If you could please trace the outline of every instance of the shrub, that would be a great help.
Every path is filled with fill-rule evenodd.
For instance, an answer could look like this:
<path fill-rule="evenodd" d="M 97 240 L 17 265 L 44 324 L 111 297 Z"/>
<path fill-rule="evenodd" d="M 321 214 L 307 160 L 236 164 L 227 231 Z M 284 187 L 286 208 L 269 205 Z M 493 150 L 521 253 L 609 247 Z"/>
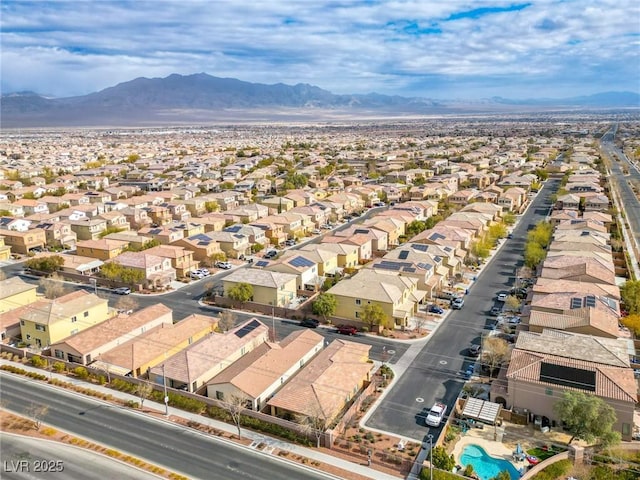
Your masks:
<path fill-rule="evenodd" d="M 31 357 L 30 362 L 34 367 L 41 368 L 46 366 L 48 362 L 38 355 L 34 355 L 36 356 Z"/>
<path fill-rule="evenodd" d="M 62 372 L 66 369 L 66 365 L 62 362 L 55 362 L 53 365 L 54 372 L 55 371 L 59 373 Z"/>
<path fill-rule="evenodd" d="M 80 367 L 76 367 L 73 371 L 74 374 L 81 379 L 85 380 L 89 377 L 89 373 L 85 367 L 79 366 Z"/>
<path fill-rule="evenodd" d="M 554 480 L 562 477 L 572 469 L 572 464 L 571 460 L 565 459 L 554 463 L 546 467 L 532 478 L 536 480 Z"/>

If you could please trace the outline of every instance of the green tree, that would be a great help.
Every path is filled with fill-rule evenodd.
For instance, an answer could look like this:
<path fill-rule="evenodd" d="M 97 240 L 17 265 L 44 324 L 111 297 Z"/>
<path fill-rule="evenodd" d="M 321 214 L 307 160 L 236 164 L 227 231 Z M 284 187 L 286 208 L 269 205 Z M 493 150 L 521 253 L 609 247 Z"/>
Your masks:
<path fill-rule="evenodd" d="M 435 446 L 432 450 L 431 455 L 432 459 L 432 463 L 434 467 L 440 469 L 445 470 L 449 472 L 455 467 L 456 463 L 454 458 L 452 454 L 448 456 L 446 449 L 441 446 Z"/>
<path fill-rule="evenodd" d="M 640 314 L 640 279 L 635 281 L 628 281 L 623 284 L 620 290 L 621 292 L 622 300 L 626 309 L 627 309 L 630 314 Z"/>
<path fill-rule="evenodd" d="M 600 398 L 594 395 L 578 391 L 565 391 L 561 399 L 555 403 L 554 410 L 558 416 L 564 423 L 565 428 L 572 434 L 569 444 L 576 438 L 580 438 L 590 443 L 597 441 L 605 448 L 620 442 L 620 433 L 612 430 L 617 420 L 615 410 Z"/>
<path fill-rule="evenodd" d="M 112 233 L 118 233 L 123 231 L 127 229 L 126 228 L 114 226 L 112 225 L 113 226 L 108 226 L 106 229 L 99 233 L 99 238 L 103 238 Z"/>
<path fill-rule="evenodd" d="M 369 331 L 373 331 L 374 325 L 381 325 L 386 327 L 388 322 L 387 315 L 379 304 L 375 303 L 371 304 L 366 304 L 363 308 L 360 314 L 360 319 L 369 326 Z"/>
<path fill-rule="evenodd" d="M 495 239 L 501 239 L 506 237 L 508 232 L 507 233 L 507 228 L 505 224 L 503 223 L 498 223 L 490 226 L 488 232 L 491 237 Z"/>
<path fill-rule="evenodd" d="M 527 243 L 525 246 L 524 262 L 527 267 L 534 268 L 543 261 L 546 256 L 546 252 L 539 244 L 535 243 Z"/>
<path fill-rule="evenodd" d="M 426 229 L 426 225 L 424 221 L 415 220 L 408 225 L 407 224 L 406 230 L 406 234 L 408 237 L 412 237 L 420 233 Z"/>
<path fill-rule="evenodd" d="M 544 181 L 548 179 L 549 175 L 548 171 L 545 171 L 547 170 L 540 168 L 538 168 L 534 170 L 535 175 L 537 176 L 540 181 Z"/>
<path fill-rule="evenodd" d="M 337 301 L 334 295 L 329 293 L 321 293 L 313 303 L 312 308 L 313 313 L 317 315 L 321 315 L 326 322 L 328 316 L 334 315 L 337 307 Z"/>
<path fill-rule="evenodd" d="M 482 239 L 476 240 L 471 243 L 470 249 L 470 253 L 474 256 L 479 259 L 483 259 L 489 257 L 490 253 L 491 246 L 487 242 Z"/>
<path fill-rule="evenodd" d="M 250 284 L 242 282 L 235 285 L 229 289 L 228 294 L 229 298 L 235 301 L 241 302 L 245 302 L 250 301 L 253 297 L 253 288 Z"/>
<path fill-rule="evenodd" d="M 217 201 L 213 200 L 205 202 L 204 206 L 206 210 L 208 213 L 215 212 L 219 210 L 219 205 Z"/>
<path fill-rule="evenodd" d="M 512 213 L 508 212 L 503 215 L 503 222 L 507 225 L 511 225 L 515 224 L 516 220 L 516 216 Z"/>
<path fill-rule="evenodd" d="M 61 256 L 57 255 L 52 255 L 44 257 L 32 258 L 26 261 L 25 264 L 26 267 L 34 270 L 48 273 L 52 273 L 57 271 L 61 269 L 64 264 L 64 260 Z"/>
<path fill-rule="evenodd" d="M 517 311 L 521 305 L 521 301 L 514 295 L 510 295 L 506 298 L 505 302 L 505 306 L 506 306 L 508 310 Z"/>

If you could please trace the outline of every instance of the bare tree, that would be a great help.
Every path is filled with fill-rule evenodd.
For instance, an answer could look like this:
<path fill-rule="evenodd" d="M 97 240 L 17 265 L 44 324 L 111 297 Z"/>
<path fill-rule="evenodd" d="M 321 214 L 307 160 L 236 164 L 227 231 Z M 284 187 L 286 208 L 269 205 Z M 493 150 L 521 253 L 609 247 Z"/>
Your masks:
<path fill-rule="evenodd" d="M 133 310 L 139 309 L 139 303 L 135 298 L 128 296 L 121 296 L 115 304 L 115 308 L 119 311 L 127 312 Z"/>
<path fill-rule="evenodd" d="M 420 314 L 413 317 L 413 321 L 418 334 L 420 334 L 422 329 L 426 323 L 427 322 L 427 318 L 421 314 Z"/>
<path fill-rule="evenodd" d="M 63 295 L 65 291 L 64 289 L 64 285 L 62 282 L 62 277 L 57 274 L 53 274 L 50 277 L 41 279 L 38 285 L 42 288 L 45 298 L 50 299 L 54 299 L 59 297 Z"/>
<path fill-rule="evenodd" d="M 236 316 L 233 312 L 229 311 L 223 311 L 219 314 L 218 325 L 219 329 L 223 332 L 230 330 L 235 324 L 236 320 Z"/>
<path fill-rule="evenodd" d="M 153 391 L 153 386 L 148 382 L 141 382 L 136 388 L 136 393 L 140 400 L 140 407 L 142 410 L 145 399 L 146 401 L 149 397 Z"/>
<path fill-rule="evenodd" d="M 33 427 L 37 432 L 39 430 L 42 424 L 43 419 L 47 415 L 49 408 L 47 405 L 32 403 L 27 409 L 25 413 L 30 418 L 33 423 Z"/>
<path fill-rule="evenodd" d="M 509 349 L 508 341 L 498 337 L 494 336 L 485 339 L 483 346 L 482 361 L 486 364 L 489 369 L 490 378 L 491 376 L 492 378 L 493 370 L 501 364 L 506 359 Z"/>
<path fill-rule="evenodd" d="M 295 421 L 301 426 L 303 431 L 307 434 L 314 434 L 316 437 L 316 442 L 317 448 L 320 448 L 320 441 L 327 427 L 328 421 L 326 415 L 319 404 L 316 403 L 310 410 L 309 415 L 304 415 L 300 414 L 295 417 Z"/>
<path fill-rule="evenodd" d="M 232 419 L 238 430 L 238 438 L 241 439 L 241 424 L 242 414 L 247 408 L 247 403 L 251 400 L 243 393 L 236 394 L 230 395 L 228 400 L 224 402 L 223 407 L 228 411 L 232 418 Z"/>

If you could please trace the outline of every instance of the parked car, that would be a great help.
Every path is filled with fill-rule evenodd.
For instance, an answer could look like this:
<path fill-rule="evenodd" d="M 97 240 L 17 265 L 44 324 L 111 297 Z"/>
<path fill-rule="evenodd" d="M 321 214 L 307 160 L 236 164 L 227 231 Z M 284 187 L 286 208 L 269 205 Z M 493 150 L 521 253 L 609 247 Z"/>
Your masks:
<path fill-rule="evenodd" d="M 128 295 L 131 293 L 131 289 L 128 287 L 118 287 L 113 290 L 114 293 L 120 295 Z"/>
<path fill-rule="evenodd" d="M 320 229 L 316 229 L 311 232 L 315 235 L 319 235 L 323 233 L 322 232 Z"/>
<path fill-rule="evenodd" d="M 495 306 L 491 308 L 490 313 L 493 316 L 497 316 L 501 314 L 502 312 L 502 308 L 500 307 Z"/>
<path fill-rule="evenodd" d="M 428 313 L 442 314 L 444 313 L 444 309 L 438 306 L 438 305 L 433 304 L 428 306 Z"/>
<path fill-rule="evenodd" d="M 204 278 L 205 275 L 201 272 L 199 270 L 195 270 L 195 271 L 190 272 L 190 278 L 193 279 L 200 279 Z"/>
<path fill-rule="evenodd" d="M 513 238 L 513 234 L 512 233 L 508 233 L 507 238 L 507 239 L 511 239 Z"/>
<path fill-rule="evenodd" d="M 508 296 L 508 294 L 504 292 L 499 292 L 497 295 L 496 300 L 499 302 L 505 302 Z"/>
<path fill-rule="evenodd" d="M 311 318 L 306 318 L 301 321 L 299 325 L 303 327 L 311 328 L 315 328 L 319 325 L 319 321 Z"/>
<path fill-rule="evenodd" d="M 378 207 L 384 207 L 386 204 L 383 202 L 377 202 L 373 204 L 375 205 L 373 206 Z"/>
<path fill-rule="evenodd" d="M 451 303 L 451 308 L 454 309 L 462 309 L 462 308 L 464 305 L 464 299 L 459 297 L 459 298 L 454 299 Z"/>
<path fill-rule="evenodd" d="M 471 357 L 478 357 L 481 351 L 481 346 L 477 344 L 473 344 L 468 347 L 468 355 Z"/>
<path fill-rule="evenodd" d="M 293 246 L 297 243 L 295 239 L 287 239 L 285 243 L 286 246 Z"/>
<path fill-rule="evenodd" d="M 278 255 L 278 251 L 276 250 L 270 250 L 266 252 L 264 256 L 265 259 L 270 259 L 275 257 Z"/>
<path fill-rule="evenodd" d="M 354 326 L 346 325 L 339 325 L 341 326 L 337 326 L 337 332 L 341 334 L 344 334 L 352 336 L 357 334 L 357 330 Z"/>
<path fill-rule="evenodd" d="M 439 427 L 445 416 L 447 410 L 447 406 L 440 402 L 436 402 L 432 407 L 427 416 L 425 422 L 428 426 L 435 427 Z"/>
<path fill-rule="evenodd" d="M 231 269 L 232 267 L 231 263 L 218 261 L 218 262 L 214 263 L 217 268 L 225 269 Z"/>
<path fill-rule="evenodd" d="M 208 276 L 210 275 L 210 271 L 206 268 L 201 268 L 196 271 L 198 271 L 204 276 Z"/>

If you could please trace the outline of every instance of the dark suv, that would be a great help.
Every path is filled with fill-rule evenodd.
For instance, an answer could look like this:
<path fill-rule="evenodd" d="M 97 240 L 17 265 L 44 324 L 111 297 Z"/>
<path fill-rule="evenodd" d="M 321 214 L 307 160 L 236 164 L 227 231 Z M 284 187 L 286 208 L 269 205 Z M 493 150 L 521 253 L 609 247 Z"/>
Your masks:
<path fill-rule="evenodd" d="M 311 318 L 306 318 L 306 319 L 301 320 L 299 325 L 303 327 L 314 328 L 315 328 L 319 325 L 319 321 Z"/>
<path fill-rule="evenodd" d="M 337 327 L 338 334 L 339 333 L 349 335 L 356 335 L 358 330 L 354 327 L 349 325 L 341 325 Z"/>

